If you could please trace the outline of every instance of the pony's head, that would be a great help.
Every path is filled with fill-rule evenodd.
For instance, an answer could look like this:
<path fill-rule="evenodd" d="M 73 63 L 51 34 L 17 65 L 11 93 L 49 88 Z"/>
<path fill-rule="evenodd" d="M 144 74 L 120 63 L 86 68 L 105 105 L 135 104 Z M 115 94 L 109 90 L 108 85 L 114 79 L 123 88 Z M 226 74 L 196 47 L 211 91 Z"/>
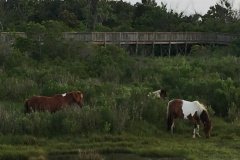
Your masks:
<path fill-rule="evenodd" d="M 203 110 L 201 114 L 200 113 L 200 118 L 204 126 L 204 132 L 206 136 L 206 138 L 209 138 L 210 136 L 210 132 L 212 127 L 211 123 L 211 119 L 210 121 L 207 110 Z"/>
<path fill-rule="evenodd" d="M 152 92 L 151 92 L 147 95 L 150 97 L 157 98 L 161 99 L 160 98 L 166 99 L 164 98 L 167 97 L 167 93 L 166 90 L 162 89 L 163 90 L 159 90 Z"/>
<path fill-rule="evenodd" d="M 210 133 L 212 126 L 211 125 L 211 121 L 207 121 L 209 122 L 205 122 L 203 123 L 204 127 L 204 132 L 206 136 L 206 138 L 209 138 L 210 137 Z"/>
<path fill-rule="evenodd" d="M 83 105 L 83 94 L 79 91 L 72 91 L 74 92 L 70 92 L 65 95 L 68 96 L 72 97 L 74 102 L 77 103 L 81 108 Z"/>
<path fill-rule="evenodd" d="M 166 96 L 167 98 L 167 94 L 166 90 L 163 89 L 163 91 L 162 89 L 159 93 L 161 98 L 162 97 L 164 100 Z"/>

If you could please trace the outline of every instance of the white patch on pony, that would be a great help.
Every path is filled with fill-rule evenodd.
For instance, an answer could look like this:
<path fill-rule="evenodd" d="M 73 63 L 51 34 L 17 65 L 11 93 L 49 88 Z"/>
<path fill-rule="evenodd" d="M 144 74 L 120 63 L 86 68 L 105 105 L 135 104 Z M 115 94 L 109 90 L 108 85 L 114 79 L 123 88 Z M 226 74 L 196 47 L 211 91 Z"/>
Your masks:
<path fill-rule="evenodd" d="M 184 119 L 188 119 L 187 116 L 189 115 L 193 116 L 195 113 L 196 111 L 197 113 L 197 115 L 200 116 L 200 115 L 205 108 L 197 101 L 189 102 L 190 101 L 181 100 L 183 101 L 182 108 L 184 116 Z"/>
<path fill-rule="evenodd" d="M 67 96 L 66 95 L 66 93 L 62 94 L 63 97 Z"/>

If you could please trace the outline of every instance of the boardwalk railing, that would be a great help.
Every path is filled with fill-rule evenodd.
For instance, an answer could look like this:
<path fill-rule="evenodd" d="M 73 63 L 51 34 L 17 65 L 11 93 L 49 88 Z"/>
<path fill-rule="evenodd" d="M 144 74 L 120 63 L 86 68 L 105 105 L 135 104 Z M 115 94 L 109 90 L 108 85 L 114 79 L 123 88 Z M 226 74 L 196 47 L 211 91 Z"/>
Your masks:
<path fill-rule="evenodd" d="M 187 44 L 202 43 L 218 44 L 229 45 L 231 41 L 237 38 L 240 38 L 239 34 L 222 33 L 196 32 L 64 32 L 63 37 L 69 40 L 73 40 L 81 42 L 91 42 L 97 44 L 170 44 L 168 43 L 174 44 L 189 43 Z M 21 36 L 25 36 L 25 32 L 8 33 L 10 32 L 0 32 L 0 42 L 7 42 L 12 41 L 16 35 Z"/>
<path fill-rule="evenodd" d="M 240 38 L 240 35 L 236 34 L 224 33 L 217 33 L 197 32 L 64 32 L 63 35 L 66 39 L 70 39 L 81 42 L 90 42 L 98 44 L 165 44 L 172 43 L 170 44 L 193 43 L 205 43 L 220 44 L 227 45 L 231 43 L 231 41 L 237 38 Z"/>
<path fill-rule="evenodd" d="M 21 36 L 19 37 L 24 37 L 26 36 L 24 32 L 0 32 L 0 45 L 1 43 L 8 44 L 12 44 L 16 38 L 16 37 Z"/>

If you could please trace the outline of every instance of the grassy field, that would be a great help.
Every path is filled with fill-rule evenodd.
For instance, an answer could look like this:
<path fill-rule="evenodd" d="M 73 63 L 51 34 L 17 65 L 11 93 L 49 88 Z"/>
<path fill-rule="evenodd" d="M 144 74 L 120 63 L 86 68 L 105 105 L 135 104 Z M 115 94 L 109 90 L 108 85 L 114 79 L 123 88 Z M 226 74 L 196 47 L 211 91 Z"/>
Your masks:
<path fill-rule="evenodd" d="M 0 134 L 0 159 L 50 159 L 55 156 L 72 154 L 77 155 L 85 155 L 83 159 L 104 159 L 103 156 L 97 156 L 100 155 L 104 155 L 112 153 L 135 154 L 143 157 L 166 158 L 176 158 L 197 160 L 204 159 L 220 159 L 224 160 L 233 159 L 237 160 L 240 159 L 240 155 L 239 151 L 240 147 L 240 127 L 238 122 L 233 123 L 229 123 L 218 117 L 212 117 L 213 129 L 212 127 L 211 138 L 207 139 L 204 136 L 201 125 L 200 133 L 202 137 L 193 139 L 191 136 L 193 130 L 191 122 L 181 120 L 177 120 L 176 123 L 175 133 L 171 134 L 164 129 L 155 127 L 150 124 L 147 124 L 143 122 L 137 122 L 139 127 L 139 132 L 132 132 L 128 131 L 116 134 L 98 132 L 74 134 L 63 134 L 55 136 L 54 135 L 48 136 L 21 134 Z M 22 105 L 18 103 L 8 103 L 7 104 L 13 107 Z M 140 130 L 155 130 L 152 132 L 144 132 Z M 2 106 L 7 106 L 6 103 L 1 103 Z M 19 111 L 23 108 L 18 107 Z"/>
<path fill-rule="evenodd" d="M 190 135 L 186 133 L 185 135 L 179 134 L 170 135 L 166 133 L 165 135 L 157 137 L 158 136 L 136 136 L 127 134 L 117 135 L 100 135 L 102 134 L 91 135 L 84 137 L 82 135 L 76 136 L 70 136 L 68 135 L 60 137 L 48 138 L 28 136 L 27 135 L 21 136 L 15 136 L 11 135 L 5 136 L 2 135 L 0 139 L 1 143 L 0 148 L 1 148 L 0 155 L 1 159 L 27 159 L 31 157 L 47 159 L 48 156 L 66 154 L 78 154 L 83 151 L 87 153 L 99 153 L 103 154 L 114 153 L 133 153 L 141 156 L 150 157 L 161 157 L 191 159 L 195 160 L 206 159 L 239 159 L 240 157 L 239 149 L 240 143 L 240 137 L 233 135 L 222 135 L 209 138 L 211 139 L 200 138 L 192 139 Z"/>

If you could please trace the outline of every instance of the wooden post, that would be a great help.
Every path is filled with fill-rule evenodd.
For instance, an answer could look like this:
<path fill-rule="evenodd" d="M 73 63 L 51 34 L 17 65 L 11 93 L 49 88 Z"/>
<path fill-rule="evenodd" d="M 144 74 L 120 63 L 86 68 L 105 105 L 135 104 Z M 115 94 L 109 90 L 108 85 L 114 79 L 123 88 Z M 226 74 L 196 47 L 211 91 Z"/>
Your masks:
<path fill-rule="evenodd" d="M 185 44 L 185 56 L 187 53 L 187 41 Z"/>
<path fill-rule="evenodd" d="M 94 35 L 93 37 L 94 33 L 95 32 L 92 32 L 91 41 L 92 42 L 96 41 L 93 39 Z"/>
<path fill-rule="evenodd" d="M 178 46 L 179 48 L 178 44 L 175 44 L 176 48 L 176 55 L 180 54 L 179 53 L 179 50 Z"/>
<path fill-rule="evenodd" d="M 135 51 L 137 55 L 138 52 L 138 31 L 136 34 L 136 50 Z"/>
<path fill-rule="evenodd" d="M 185 56 L 187 53 L 187 41 L 188 41 L 187 37 L 187 33 L 186 31 L 185 42 Z"/>
<path fill-rule="evenodd" d="M 162 58 L 163 56 L 162 44 L 160 44 L 161 56 Z"/>
<path fill-rule="evenodd" d="M 152 54 L 154 57 L 155 52 L 154 54 L 155 46 L 154 41 L 153 43 L 152 46 L 153 44 L 152 49 Z"/>
<path fill-rule="evenodd" d="M 155 33 L 153 31 L 152 36 L 152 42 L 153 44 L 152 49 L 152 53 L 153 57 L 155 54 Z"/>
<path fill-rule="evenodd" d="M 168 52 L 169 56 L 168 54 L 169 58 L 171 54 L 171 42 L 169 42 L 169 50 Z"/>
<path fill-rule="evenodd" d="M 119 32 L 119 45 L 121 48 L 121 32 Z"/>
<path fill-rule="evenodd" d="M 106 46 L 106 31 L 104 34 L 104 46 Z"/>

